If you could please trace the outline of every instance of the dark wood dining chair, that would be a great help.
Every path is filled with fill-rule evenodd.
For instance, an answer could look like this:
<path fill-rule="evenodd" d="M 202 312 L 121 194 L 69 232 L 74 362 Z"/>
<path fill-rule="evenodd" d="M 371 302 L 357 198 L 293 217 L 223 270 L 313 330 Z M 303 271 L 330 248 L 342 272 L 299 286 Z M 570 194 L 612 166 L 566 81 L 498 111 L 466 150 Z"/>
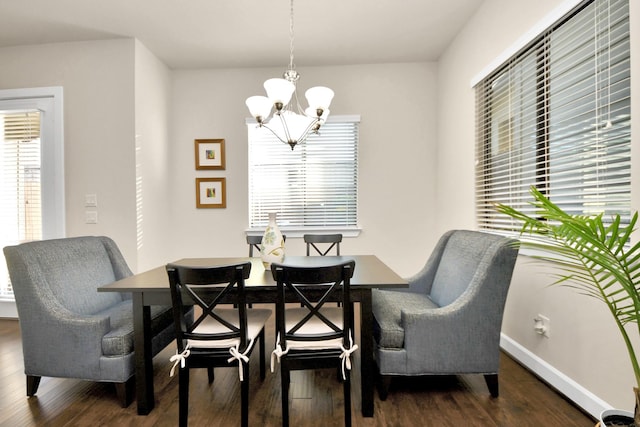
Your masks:
<path fill-rule="evenodd" d="M 311 252 L 310 249 L 313 248 L 318 255 L 325 256 L 334 248 L 336 249 L 336 255 L 340 256 L 340 244 L 342 241 L 343 235 L 338 233 L 336 234 L 305 234 L 303 237 L 306 244 L 306 255 L 310 256 Z M 330 246 L 321 247 L 325 244 Z"/>
<path fill-rule="evenodd" d="M 260 378 L 265 379 L 265 358 L 264 326 L 272 311 L 268 309 L 255 309 L 247 310 L 244 283 L 249 276 L 251 268 L 251 262 L 217 267 L 188 267 L 170 263 L 166 267 L 169 278 L 176 332 L 177 352 L 171 359 L 174 363 L 171 372 L 172 376 L 175 369 L 179 368 L 179 426 L 187 426 L 188 416 L 189 382 L 190 370 L 196 368 L 207 368 L 210 384 L 214 381 L 213 367 L 237 367 L 241 384 L 241 426 L 248 426 L 249 373 L 249 358 L 254 347 L 255 340 L 259 340 L 260 354 Z M 189 322 L 184 316 L 192 305 L 196 305 L 201 311 L 200 315 L 196 314 L 194 322 Z M 233 302 L 235 308 L 218 308 L 218 304 Z"/>
<path fill-rule="evenodd" d="M 355 266 L 355 261 L 350 261 L 341 264 L 317 267 L 297 267 L 272 264 L 272 274 L 277 283 L 276 310 L 276 345 L 271 358 L 271 369 L 273 373 L 276 360 L 280 362 L 282 390 L 281 394 L 282 416 L 282 426 L 289 426 L 289 396 L 290 374 L 292 370 L 331 368 L 338 368 L 343 382 L 344 400 L 344 418 L 346 426 L 351 426 L 351 388 L 350 383 L 351 355 L 358 347 L 353 340 L 353 306 L 350 302 L 350 282 Z M 338 301 L 342 303 L 340 307 L 328 307 L 324 304 L 329 301 Z M 301 307 L 286 307 L 286 301 L 300 302 Z"/>
<path fill-rule="evenodd" d="M 254 247 L 257 251 L 259 255 L 260 253 L 260 247 L 262 240 L 262 235 L 247 235 L 246 238 L 247 243 L 249 246 L 249 257 L 253 257 L 254 255 Z M 283 240 L 287 241 L 286 240 L 286 235 L 283 235 Z"/>

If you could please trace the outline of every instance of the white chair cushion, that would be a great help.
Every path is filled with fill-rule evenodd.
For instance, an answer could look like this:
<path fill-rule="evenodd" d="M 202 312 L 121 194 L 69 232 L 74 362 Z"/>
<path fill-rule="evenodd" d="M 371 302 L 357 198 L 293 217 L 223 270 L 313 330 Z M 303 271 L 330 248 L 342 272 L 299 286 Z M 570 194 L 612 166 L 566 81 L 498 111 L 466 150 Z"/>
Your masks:
<path fill-rule="evenodd" d="M 272 313 L 273 310 L 252 308 L 247 310 L 247 339 L 250 341 L 256 338 Z M 186 340 L 190 348 L 227 348 L 234 347 L 239 344 L 239 338 L 219 340 L 196 340 L 192 339 Z M 229 332 L 229 329 L 211 317 L 207 317 L 202 323 L 195 328 L 194 333 L 210 334 L 223 333 Z M 214 313 L 234 325 L 238 326 L 238 309 L 214 309 Z"/>

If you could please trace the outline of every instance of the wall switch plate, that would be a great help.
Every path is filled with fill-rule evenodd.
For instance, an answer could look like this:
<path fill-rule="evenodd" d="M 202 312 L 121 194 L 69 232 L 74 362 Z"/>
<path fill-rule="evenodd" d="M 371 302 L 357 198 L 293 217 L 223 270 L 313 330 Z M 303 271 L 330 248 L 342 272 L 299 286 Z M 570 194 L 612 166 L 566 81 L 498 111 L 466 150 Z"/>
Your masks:
<path fill-rule="evenodd" d="M 97 195 L 95 194 L 86 194 L 85 197 L 85 207 L 97 207 Z"/>
<path fill-rule="evenodd" d="M 85 214 L 85 223 L 88 224 L 97 224 L 98 222 L 98 212 L 96 211 L 86 211 Z"/>

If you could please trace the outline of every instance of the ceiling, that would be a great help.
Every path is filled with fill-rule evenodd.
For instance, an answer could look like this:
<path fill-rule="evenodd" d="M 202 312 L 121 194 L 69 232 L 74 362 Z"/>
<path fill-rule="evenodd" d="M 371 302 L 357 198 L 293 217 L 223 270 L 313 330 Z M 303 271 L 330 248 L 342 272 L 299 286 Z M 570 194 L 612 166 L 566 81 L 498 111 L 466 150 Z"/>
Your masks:
<path fill-rule="evenodd" d="M 171 68 L 221 68 L 287 66 L 289 61 L 289 22 L 290 4 L 288 0 L 19 0 L 0 2 L 0 47 L 47 43 L 135 37 Z M 295 64 L 300 66 L 429 61 L 436 60 L 480 5 L 482 0 L 297 0 L 294 5 L 294 40 Z"/>

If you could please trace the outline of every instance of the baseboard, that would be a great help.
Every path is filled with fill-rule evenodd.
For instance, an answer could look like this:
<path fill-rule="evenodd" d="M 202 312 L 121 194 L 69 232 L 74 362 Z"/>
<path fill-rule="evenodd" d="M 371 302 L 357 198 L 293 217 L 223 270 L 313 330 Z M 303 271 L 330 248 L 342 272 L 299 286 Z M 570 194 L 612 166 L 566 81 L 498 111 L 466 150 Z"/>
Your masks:
<path fill-rule="evenodd" d="M 18 317 L 15 301 L 11 300 L 0 300 L 0 318 L 17 319 Z"/>
<path fill-rule="evenodd" d="M 500 346 L 508 354 L 554 388 L 568 399 L 581 408 L 597 420 L 602 410 L 613 408 L 609 404 L 601 399 L 579 384 L 521 345 L 517 342 L 505 335 L 501 334 Z"/>

